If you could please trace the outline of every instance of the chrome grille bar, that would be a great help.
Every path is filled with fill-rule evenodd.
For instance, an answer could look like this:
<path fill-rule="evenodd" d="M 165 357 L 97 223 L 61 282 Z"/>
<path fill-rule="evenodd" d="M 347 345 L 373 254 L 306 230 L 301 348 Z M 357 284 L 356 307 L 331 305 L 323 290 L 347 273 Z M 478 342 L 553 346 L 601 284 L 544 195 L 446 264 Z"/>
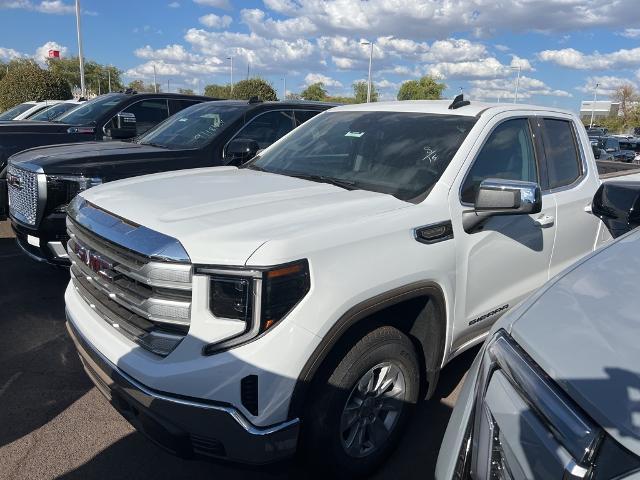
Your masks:
<path fill-rule="evenodd" d="M 177 346 L 187 333 L 190 325 L 192 277 L 192 264 L 165 260 L 144 255 L 102 237 L 84 225 L 84 220 L 99 212 L 99 220 L 103 227 L 110 222 L 117 230 L 124 221 L 92 206 L 74 200 L 77 209 L 75 216 L 69 215 L 67 225 L 70 238 L 67 245 L 69 257 L 72 263 L 71 272 L 74 288 L 92 309 L 109 324 L 128 338 L 150 351 L 159 355 L 167 355 Z M 132 228 L 128 225 L 122 228 Z"/>

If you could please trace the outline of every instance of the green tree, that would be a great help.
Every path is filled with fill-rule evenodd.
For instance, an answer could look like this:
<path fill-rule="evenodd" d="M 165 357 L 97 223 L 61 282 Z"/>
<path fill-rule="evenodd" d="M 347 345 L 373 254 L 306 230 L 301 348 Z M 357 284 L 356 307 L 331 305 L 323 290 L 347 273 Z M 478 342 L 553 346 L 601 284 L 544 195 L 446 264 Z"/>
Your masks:
<path fill-rule="evenodd" d="M 325 101 L 333 103 L 348 104 L 352 104 L 356 103 L 356 99 L 354 97 L 334 96 L 329 96 L 325 98 Z M 366 100 L 366 94 L 365 96 L 365 102 Z"/>
<path fill-rule="evenodd" d="M 4 77 L 7 71 L 8 65 L 5 63 L 1 61 L 0 62 L 0 79 L 1 81 Z"/>
<path fill-rule="evenodd" d="M 154 84 L 145 84 L 145 82 L 141 80 L 134 80 L 128 84 L 127 88 L 131 89 L 139 93 L 146 93 L 161 92 L 160 84 L 156 84 L 154 89 Z"/>
<path fill-rule="evenodd" d="M 231 89 L 229 84 L 225 85 L 212 84 L 205 86 L 204 95 L 212 98 L 223 99 L 231 99 Z"/>
<path fill-rule="evenodd" d="M 17 60 L 10 63 L 9 70 L 0 81 L 0 111 L 5 110 L 25 101 L 40 101 L 52 99 L 66 100 L 72 98 L 71 89 L 67 81 L 47 70 L 43 69 L 32 60 Z"/>
<path fill-rule="evenodd" d="M 427 75 L 417 80 L 411 80 L 403 82 L 397 95 L 397 100 L 433 100 L 442 98 L 442 94 L 446 87 L 445 83 L 440 83 L 432 76 Z"/>
<path fill-rule="evenodd" d="M 360 81 L 353 83 L 353 87 L 355 102 L 353 103 L 366 103 L 367 97 L 368 83 L 365 81 Z M 378 102 L 379 94 L 374 84 L 371 84 L 371 102 Z"/>
<path fill-rule="evenodd" d="M 307 86 L 307 88 L 301 92 L 300 97 L 305 100 L 314 101 L 326 101 L 328 94 L 322 82 L 318 82 Z"/>
<path fill-rule="evenodd" d="M 195 93 L 193 89 L 178 88 L 178 92 L 179 94 L 188 95 L 195 95 Z"/>
<path fill-rule="evenodd" d="M 111 85 L 111 91 L 119 91 L 125 89 L 121 77 L 122 72 L 114 66 L 102 65 L 92 60 L 85 60 L 85 81 L 87 90 L 89 94 L 105 93 L 109 91 L 109 81 Z M 60 77 L 64 78 L 73 87 L 79 88 L 80 84 L 80 78 L 79 61 L 78 57 L 70 57 L 66 58 L 49 58 L 46 60 L 49 71 Z"/>
<path fill-rule="evenodd" d="M 257 97 L 261 100 L 266 101 L 273 101 L 277 100 L 277 95 L 272 85 L 264 79 L 255 77 L 246 80 L 242 80 L 234 84 L 231 93 L 231 98 L 235 99 L 248 100 L 252 97 Z"/>

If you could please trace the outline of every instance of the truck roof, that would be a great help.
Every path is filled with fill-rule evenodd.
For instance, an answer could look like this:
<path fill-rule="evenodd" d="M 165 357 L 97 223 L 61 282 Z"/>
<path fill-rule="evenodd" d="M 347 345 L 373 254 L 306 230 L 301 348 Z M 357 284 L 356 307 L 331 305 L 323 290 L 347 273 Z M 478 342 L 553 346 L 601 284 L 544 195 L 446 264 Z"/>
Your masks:
<path fill-rule="evenodd" d="M 470 104 L 452 110 L 448 108 L 452 104 L 452 100 L 448 99 L 446 100 L 414 100 L 366 103 L 360 104 L 346 105 L 334 108 L 333 111 L 387 111 L 412 112 L 438 114 L 452 114 L 464 116 L 477 116 L 489 109 L 496 113 L 512 111 L 535 110 L 568 114 L 573 115 L 571 112 L 553 107 L 547 107 L 524 104 L 502 103 L 480 102 L 472 100 Z"/>

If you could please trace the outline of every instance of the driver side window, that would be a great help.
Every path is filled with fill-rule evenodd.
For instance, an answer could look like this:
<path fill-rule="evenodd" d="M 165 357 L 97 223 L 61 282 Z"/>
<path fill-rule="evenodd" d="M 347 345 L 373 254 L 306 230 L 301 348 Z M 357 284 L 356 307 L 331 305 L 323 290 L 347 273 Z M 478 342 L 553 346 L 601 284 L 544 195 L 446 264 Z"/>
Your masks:
<path fill-rule="evenodd" d="M 474 204 L 477 191 L 481 182 L 488 178 L 492 178 L 538 182 L 537 167 L 529 123 L 527 119 L 515 119 L 506 121 L 494 129 L 479 153 L 465 179 L 461 191 L 461 202 L 469 204 Z"/>

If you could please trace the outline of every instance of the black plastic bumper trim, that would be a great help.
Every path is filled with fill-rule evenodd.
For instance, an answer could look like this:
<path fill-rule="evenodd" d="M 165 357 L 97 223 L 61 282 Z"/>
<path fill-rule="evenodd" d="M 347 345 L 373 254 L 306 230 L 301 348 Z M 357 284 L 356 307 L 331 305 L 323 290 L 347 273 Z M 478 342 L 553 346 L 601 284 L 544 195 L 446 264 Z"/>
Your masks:
<path fill-rule="evenodd" d="M 192 438 L 208 438 L 210 442 L 220 444 L 213 452 L 206 455 L 241 463 L 258 465 L 275 462 L 292 456 L 296 450 L 299 431 L 299 418 L 265 428 L 253 426 L 239 411 L 230 406 L 207 403 L 194 399 L 175 397 L 149 388 L 139 383 L 112 363 L 90 345 L 73 324 L 67 312 L 67 329 L 77 349 L 86 371 L 96 386 L 125 419 L 153 441 L 176 455 L 187 458 L 203 455 L 202 449 L 195 445 Z"/>

